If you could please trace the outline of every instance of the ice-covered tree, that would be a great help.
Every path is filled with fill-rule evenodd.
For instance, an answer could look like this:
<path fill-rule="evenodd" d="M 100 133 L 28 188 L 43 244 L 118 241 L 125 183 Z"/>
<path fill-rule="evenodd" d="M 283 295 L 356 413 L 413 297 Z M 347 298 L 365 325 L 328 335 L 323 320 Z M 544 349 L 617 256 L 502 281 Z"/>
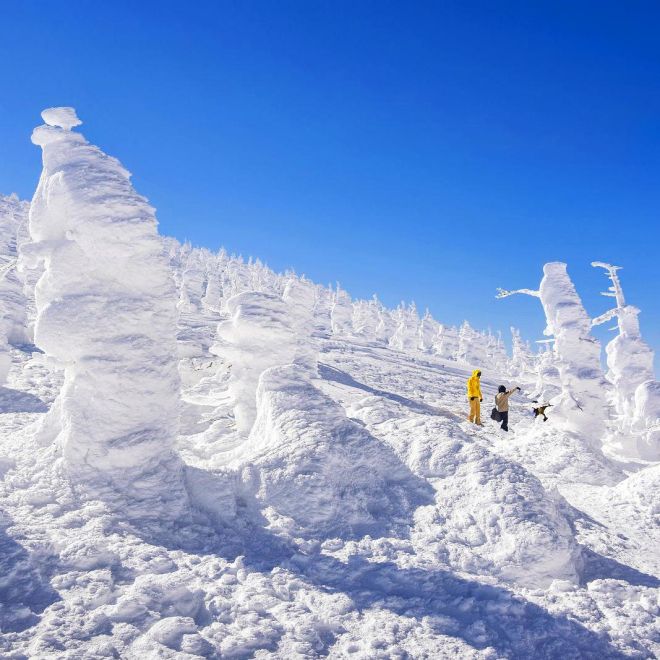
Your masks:
<path fill-rule="evenodd" d="M 442 324 L 439 328 L 433 344 L 433 350 L 436 355 L 446 360 L 456 360 L 459 348 L 459 332 L 457 328 L 453 326 Z"/>
<path fill-rule="evenodd" d="M 347 292 L 338 285 L 333 294 L 331 306 L 331 329 L 333 335 L 344 336 L 351 335 L 353 331 L 353 304 L 351 298 Z"/>
<path fill-rule="evenodd" d="M 547 326 L 543 334 L 554 338 L 554 349 L 562 390 L 560 399 L 555 402 L 564 419 L 570 427 L 582 431 L 596 442 L 601 441 L 609 414 L 607 402 L 607 386 L 600 364 L 600 343 L 591 335 L 591 321 L 567 272 L 566 263 L 552 262 L 544 265 L 544 275 L 538 290 L 522 289 L 511 291 L 499 289 L 497 297 L 502 298 L 517 294 L 529 295 L 540 299 L 545 313 Z"/>
<path fill-rule="evenodd" d="M 32 241 L 21 249 L 27 267 L 43 261 L 45 269 L 37 284 L 35 341 L 53 363 L 64 369 L 64 384 L 55 410 L 61 415 L 53 424 L 60 429 L 57 439 L 68 474 L 95 496 L 113 493 L 114 501 L 128 501 L 125 515 L 175 517 L 185 499 L 181 465 L 173 449 L 178 427 L 179 385 L 175 342 L 176 292 L 152 206 L 131 187 L 129 174 L 120 163 L 70 129 L 80 124 L 73 108 L 51 108 L 42 113 L 45 124 L 35 129 L 31 140 L 43 149 L 43 171 L 30 208 L 29 226 Z"/>
<path fill-rule="evenodd" d="M 380 318 L 380 304 L 375 296 L 370 300 L 359 300 L 354 303 L 353 324 L 354 332 L 357 336 L 361 337 L 370 342 L 375 340 Z"/>
<path fill-rule="evenodd" d="M 417 349 L 418 341 L 419 324 L 420 322 L 415 303 L 414 302 L 407 306 L 403 303 L 396 309 L 395 316 L 397 324 L 393 334 L 389 340 L 389 344 L 392 348 L 403 351 L 411 351 Z"/>
<path fill-rule="evenodd" d="M 432 316 L 428 309 L 427 309 L 419 325 L 418 334 L 418 349 L 424 352 L 431 352 L 440 327 L 440 325 Z"/>
<path fill-rule="evenodd" d="M 614 298 L 617 306 L 591 321 L 594 327 L 616 318 L 618 333 L 606 346 L 608 370 L 608 377 L 615 387 L 615 404 L 617 412 L 623 418 L 629 419 L 634 415 L 635 399 L 635 389 L 644 382 L 654 379 L 653 365 L 654 355 L 653 351 L 643 340 L 641 336 L 638 316 L 641 310 L 626 303 L 618 272 L 622 267 L 594 261 L 591 266 L 604 268 L 612 284 L 602 295 Z"/>
<path fill-rule="evenodd" d="M 5 382 L 10 364 L 9 348 L 11 344 L 19 343 L 27 341 L 26 326 L 26 300 L 23 290 L 23 284 L 17 271 L 18 237 L 27 221 L 29 204 L 21 202 L 15 194 L 7 197 L 0 195 L 0 386 Z"/>
<path fill-rule="evenodd" d="M 514 327 L 510 328 L 512 339 L 512 354 L 510 362 L 510 371 L 512 376 L 523 379 L 533 374 L 535 370 L 535 356 L 531 349 L 529 342 L 524 341 L 519 330 Z"/>
<path fill-rule="evenodd" d="M 483 336 L 471 327 L 468 321 L 464 321 L 458 333 L 458 348 L 456 356 L 457 360 L 474 367 L 484 367 L 488 362 L 486 347 Z"/>
<path fill-rule="evenodd" d="M 220 323 L 218 327 L 218 341 L 211 350 L 224 359 L 228 365 L 230 372 L 228 388 L 232 401 L 237 430 L 244 438 L 248 436 L 256 417 L 256 392 L 261 374 L 270 367 L 293 363 L 299 347 L 293 328 L 290 305 L 279 295 L 247 291 L 232 297 L 226 303 L 226 309 L 229 319 Z"/>

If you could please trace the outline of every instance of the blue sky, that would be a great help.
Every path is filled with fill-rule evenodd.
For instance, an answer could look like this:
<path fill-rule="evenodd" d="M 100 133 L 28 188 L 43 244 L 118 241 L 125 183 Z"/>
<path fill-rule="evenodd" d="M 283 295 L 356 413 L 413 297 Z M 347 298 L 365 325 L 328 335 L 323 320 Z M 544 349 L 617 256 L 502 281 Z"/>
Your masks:
<path fill-rule="evenodd" d="M 377 293 L 387 305 L 413 299 L 443 321 L 457 323 L 467 317 L 476 327 L 506 330 L 515 323 L 529 339 L 541 338 L 543 320 L 539 302 L 523 296 L 495 302 L 495 287 L 537 287 L 544 261 L 565 260 L 589 311 L 595 316 L 607 308 L 605 277 L 589 265 L 592 260 L 608 260 L 625 267 L 621 274 L 628 301 L 642 308 L 642 331 L 660 353 L 660 297 L 657 292 L 660 200 L 660 5 L 656 2 L 396 2 L 288 0 L 249 2 L 3 2 L 0 50 L 0 190 L 30 197 L 40 172 L 39 152 L 28 139 L 43 107 L 74 104 L 84 122 L 83 133 L 133 171 L 135 187 L 156 205 L 162 232 L 201 245 L 259 257 L 277 270 L 291 267 L 322 283 L 338 281 L 356 297 Z"/>

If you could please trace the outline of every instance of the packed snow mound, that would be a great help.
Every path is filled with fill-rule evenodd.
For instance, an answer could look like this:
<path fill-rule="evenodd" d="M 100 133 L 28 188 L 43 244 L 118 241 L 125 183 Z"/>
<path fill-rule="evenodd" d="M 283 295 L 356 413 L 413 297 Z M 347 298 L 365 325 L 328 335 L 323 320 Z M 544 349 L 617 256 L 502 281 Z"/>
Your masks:
<path fill-rule="evenodd" d="M 35 342 L 55 366 L 64 370 L 65 378 L 58 406 L 52 409 L 61 419 L 53 421 L 67 471 L 94 491 L 112 491 L 139 504 L 143 515 L 163 515 L 145 505 L 152 499 L 163 507 L 166 501 L 184 501 L 181 470 L 173 449 L 178 423 L 179 389 L 175 339 L 176 319 L 176 293 L 157 228 L 153 209 L 131 186 L 127 170 L 69 128 L 78 123 L 71 108 L 46 112 L 50 125 L 36 128 L 32 139 L 43 148 L 43 172 L 30 207 L 29 226 L 32 242 L 22 247 L 22 258 L 27 267 L 42 264 L 46 267 L 36 286 Z"/>
<path fill-rule="evenodd" d="M 580 554 L 568 521 L 560 510 L 561 498 L 546 491 L 540 481 L 520 465 L 495 454 L 461 430 L 451 416 L 427 419 L 411 418 L 402 422 L 399 416 L 384 414 L 388 407 L 378 398 L 368 397 L 355 403 L 349 410 L 350 416 L 363 420 L 376 437 L 386 437 L 388 442 L 414 473 L 432 482 L 435 489 L 435 503 L 419 509 L 415 516 L 416 523 L 413 536 L 421 552 L 433 554 L 434 560 L 443 562 L 455 569 L 475 574 L 488 574 L 532 587 L 546 587 L 555 579 L 577 582 L 580 563 Z"/>
<path fill-rule="evenodd" d="M 394 453 L 357 424 L 349 420 L 340 406 L 307 381 L 304 370 L 294 365 L 269 369 L 261 375 L 257 397 L 258 415 L 244 454 L 244 460 L 249 466 L 247 480 L 259 500 L 286 520 L 279 522 L 294 536 L 317 538 L 334 536 L 353 537 L 382 534 L 391 529 L 405 533 L 415 507 L 429 500 L 430 490 L 423 480 L 413 475 Z"/>

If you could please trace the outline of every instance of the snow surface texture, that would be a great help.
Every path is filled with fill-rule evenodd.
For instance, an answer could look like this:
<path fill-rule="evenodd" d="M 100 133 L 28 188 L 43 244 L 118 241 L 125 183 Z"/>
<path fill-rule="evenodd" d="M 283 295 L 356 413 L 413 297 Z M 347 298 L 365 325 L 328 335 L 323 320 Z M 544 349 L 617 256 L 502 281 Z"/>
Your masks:
<path fill-rule="evenodd" d="M 10 346 L 27 342 L 27 302 L 23 292 L 23 286 L 17 271 L 18 247 L 19 236 L 27 223 L 29 205 L 13 195 L 8 197 L 0 197 L 0 386 L 4 383 L 11 363 Z"/>
<path fill-rule="evenodd" d="M 375 300 L 353 302 L 345 291 L 318 286 L 292 273 L 276 274 L 260 263 L 156 238 L 154 213 L 132 189 L 122 167 L 69 129 L 78 124 L 72 109 L 52 109 L 36 138 L 44 142 L 45 171 L 30 211 L 33 235 L 20 260 L 43 267 L 35 293 L 33 270 L 15 271 L 25 289 L 23 302 L 8 315 L 22 327 L 36 323 L 36 349 L 23 343 L 6 344 L 12 362 L 6 387 L 0 389 L 0 653 L 9 658 L 483 658 L 649 658 L 659 656 L 660 463 L 628 455 L 624 464 L 601 452 L 601 430 L 573 424 L 574 409 L 550 410 L 548 423 L 532 417 L 530 397 L 592 390 L 562 374 L 572 343 L 534 353 L 516 333 L 512 358 L 504 355 L 499 338 L 464 325 L 459 332 L 404 304 L 390 311 Z M 524 387 L 511 401 L 509 434 L 487 419 L 483 430 L 466 422 L 465 380 L 476 365 L 483 370 L 484 411 L 500 385 Z M 657 431 L 660 397 L 653 379 L 636 387 L 633 419 L 627 432 L 616 418 L 602 421 L 606 431 L 648 437 Z M 133 422 L 146 430 L 135 442 L 128 469 L 118 470 L 112 439 Z M 559 267 L 554 275 L 583 336 L 588 328 Z M 88 445 L 93 463 L 80 466 L 76 450 L 62 469 L 62 449 Z M 552 328 L 555 344 L 567 325 L 562 312 Z M 135 512 L 148 510 L 148 524 L 136 524 Z M 0 260 L 10 260 L 13 248 L 3 242 Z M 607 391 L 613 406 L 619 393 L 613 384 Z M 160 437 L 160 452 L 149 440 Z M 107 451 L 107 462 L 93 458 Z"/>
<path fill-rule="evenodd" d="M 45 268 L 35 288 L 36 310 L 35 341 L 55 366 L 64 369 L 64 384 L 57 407 L 60 420 L 53 420 L 65 468 L 73 480 L 82 483 L 95 494 L 104 489 L 125 497 L 130 506 L 137 503 L 139 516 L 160 515 L 148 506 L 167 506 L 165 500 L 183 499 L 181 469 L 173 449 L 177 433 L 179 390 L 175 337 L 176 292 L 157 230 L 153 209 L 131 188 L 128 171 L 69 128 L 81 124 L 71 108 L 44 110 L 45 125 L 36 128 L 31 139 L 43 149 L 43 171 L 30 208 L 29 232 L 33 241 L 22 246 L 22 258 L 27 266 L 43 263 Z"/>

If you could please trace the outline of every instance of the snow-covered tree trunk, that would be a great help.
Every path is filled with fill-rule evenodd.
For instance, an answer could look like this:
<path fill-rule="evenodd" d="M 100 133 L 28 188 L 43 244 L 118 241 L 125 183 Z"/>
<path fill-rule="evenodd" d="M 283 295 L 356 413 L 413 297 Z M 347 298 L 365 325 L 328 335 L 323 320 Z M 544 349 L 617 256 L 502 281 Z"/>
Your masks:
<path fill-rule="evenodd" d="M 27 302 L 23 290 L 23 284 L 17 270 L 18 246 L 18 237 L 27 221 L 29 204 L 20 201 L 16 195 L 0 196 L 0 386 L 5 382 L 11 362 L 9 350 L 10 345 L 27 341 L 26 326 L 26 310 Z"/>
<path fill-rule="evenodd" d="M 131 187 L 128 173 L 115 158 L 111 158 L 70 129 L 81 123 L 72 108 L 52 108 L 41 113 L 47 125 L 36 128 L 31 139 L 43 149 L 43 171 L 30 208 L 30 231 L 32 242 L 21 249 L 27 264 L 45 263 L 45 269 L 36 287 L 35 341 L 54 364 L 64 369 L 64 383 L 56 410 L 61 410 L 58 441 L 69 476 L 86 486 L 89 493 L 128 501 L 127 516 L 177 516 L 185 502 L 181 463 L 173 449 L 178 427 L 179 382 L 175 336 L 176 320 L 176 293 L 152 206 Z"/>

